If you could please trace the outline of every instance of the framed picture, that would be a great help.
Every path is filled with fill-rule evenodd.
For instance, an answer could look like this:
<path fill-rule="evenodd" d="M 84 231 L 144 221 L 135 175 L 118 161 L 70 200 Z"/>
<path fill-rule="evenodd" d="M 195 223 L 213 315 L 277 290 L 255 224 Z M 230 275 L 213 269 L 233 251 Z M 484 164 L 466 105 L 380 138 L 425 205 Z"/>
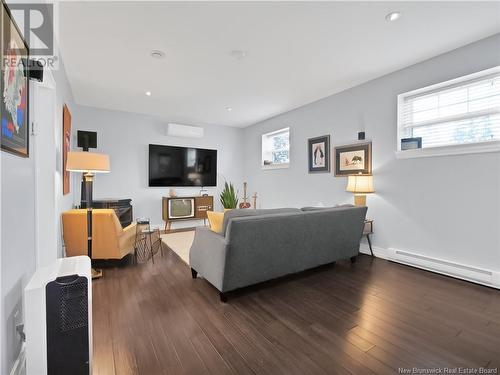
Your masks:
<path fill-rule="evenodd" d="M 71 115 L 67 106 L 68 105 L 63 105 L 63 130 L 62 134 L 63 134 L 62 144 L 63 148 L 62 150 L 63 180 L 63 195 L 70 193 L 70 172 L 66 170 L 67 155 L 70 150 L 71 130 Z"/>
<path fill-rule="evenodd" d="M 29 83 L 24 64 L 28 61 L 29 55 L 29 49 L 10 13 L 6 5 L 2 3 L 1 11 L 2 23 L 1 37 L 2 39 L 2 46 L 1 59 L 2 67 L 0 81 L 1 142 L 1 149 L 8 152 L 24 157 L 29 157 Z"/>
<path fill-rule="evenodd" d="M 309 173 L 330 172 L 330 135 L 326 135 L 320 137 L 312 138 L 308 140 L 308 159 Z"/>
<path fill-rule="evenodd" d="M 372 145 L 370 141 L 365 143 L 361 143 L 343 146 L 335 147 L 335 176 L 345 176 L 355 174 L 359 174 L 370 175 L 372 172 Z"/>
<path fill-rule="evenodd" d="M 416 137 L 412 138 L 405 138 L 401 139 L 401 150 L 405 150 L 418 149 L 422 148 L 422 137 Z"/>

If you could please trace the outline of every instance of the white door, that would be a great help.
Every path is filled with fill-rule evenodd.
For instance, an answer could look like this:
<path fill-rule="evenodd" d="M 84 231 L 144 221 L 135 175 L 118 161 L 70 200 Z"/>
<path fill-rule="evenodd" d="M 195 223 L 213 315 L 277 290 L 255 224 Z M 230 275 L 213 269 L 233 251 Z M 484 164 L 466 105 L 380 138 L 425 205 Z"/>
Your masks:
<path fill-rule="evenodd" d="M 35 237 L 37 268 L 49 265 L 57 259 L 57 222 L 56 195 L 57 159 L 56 134 L 55 127 L 57 126 L 55 82 L 50 71 L 44 70 L 44 83 L 35 83 L 33 96 L 34 108 L 33 130 L 35 174 Z"/>

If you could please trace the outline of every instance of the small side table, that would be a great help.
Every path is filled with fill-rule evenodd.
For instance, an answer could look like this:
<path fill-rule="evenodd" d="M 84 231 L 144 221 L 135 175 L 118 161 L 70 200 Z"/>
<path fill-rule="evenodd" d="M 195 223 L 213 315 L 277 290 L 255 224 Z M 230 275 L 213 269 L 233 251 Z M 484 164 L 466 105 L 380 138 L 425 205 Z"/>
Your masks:
<path fill-rule="evenodd" d="M 141 230 L 141 234 L 143 238 L 144 250 L 146 254 L 150 253 L 153 264 L 154 264 L 154 255 L 160 251 L 162 257 L 163 255 L 163 250 L 161 237 L 159 227 L 153 227 L 149 226 L 148 228 Z M 149 239 L 149 245 L 147 244 Z"/>
<path fill-rule="evenodd" d="M 163 257 L 163 249 L 161 239 L 160 231 L 158 227 L 151 227 L 149 219 L 138 219 L 136 228 L 134 249 L 136 265 L 140 261 L 145 262 L 151 259 L 154 264 L 154 256 L 159 250 Z"/>
<path fill-rule="evenodd" d="M 365 219 L 364 224 L 363 235 L 366 236 L 369 246 L 370 251 L 372 256 L 374 256 L 371 243 L 370 234 L 373 234 L 373 219 Z"/>
<path fill-rule="evenodd" d="M 136 228 L 134 244 L 134 259 L 137 265 L 139 257 L 143 258 L 144 254 L 144 236 L 142 236 L 142 229 L 150 229 L 150 220 L 146 218 L 138 218 L 136 221 Z"/>

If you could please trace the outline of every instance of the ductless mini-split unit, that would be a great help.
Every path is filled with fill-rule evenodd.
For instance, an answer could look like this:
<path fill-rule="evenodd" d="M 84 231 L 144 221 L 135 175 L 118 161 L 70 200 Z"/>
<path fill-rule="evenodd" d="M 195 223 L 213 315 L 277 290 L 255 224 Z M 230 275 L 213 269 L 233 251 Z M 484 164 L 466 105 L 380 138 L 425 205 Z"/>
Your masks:
<path fill-rule="evenodd" d="M 169 136 L 179 137 L 198 138 L 202 138 L 204 135 L 204 128 L 197 126 L 187 125 L 172 123 L 168 123 L 166 127 L 166 134 Z"/>

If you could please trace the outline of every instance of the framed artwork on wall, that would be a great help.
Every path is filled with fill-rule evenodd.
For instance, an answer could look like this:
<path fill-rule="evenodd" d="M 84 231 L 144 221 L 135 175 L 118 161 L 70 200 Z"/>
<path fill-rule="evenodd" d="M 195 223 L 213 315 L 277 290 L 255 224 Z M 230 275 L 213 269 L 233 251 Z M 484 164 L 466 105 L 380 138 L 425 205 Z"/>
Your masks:
<path fill-rule="evenodd" d="M 370 175 L 372 172 L 372 145 L 370 141 L 365 143 L 361 143 L 349 145 L 335 147 L 335 176 L 346 176 L 356 174 Z"/>
<path fill-rule="evenodd" d="M 309 173 L 313 173 L 330 172 L 330 135 L 327 135 L 308 139 L 308 159 Z"/>
<path fill-rule="evenodd" d="M 25 64 L 28 60 L 29 56 L 29 48 L 13 19 L 6 5 L 2 3 L 1 7 L 2 27 L 1 34 L 2 42 L 1 61 L 2 67 L 0 81 L 1 145 L 2 150 L 24 157 L 29 157 L 29 81 L 26 73 Z"/>
<path fill-rule="evenodd" d="M 63 105 L 63 130 L 62 134 L 63 136 L 62 143 L 62 147 L 63 183 L 63 195 L 70 193 L 70 172 L 66 171 L 67 155 L 70 150 L 71 132 L 71 115 L 67 105 Z"/>

